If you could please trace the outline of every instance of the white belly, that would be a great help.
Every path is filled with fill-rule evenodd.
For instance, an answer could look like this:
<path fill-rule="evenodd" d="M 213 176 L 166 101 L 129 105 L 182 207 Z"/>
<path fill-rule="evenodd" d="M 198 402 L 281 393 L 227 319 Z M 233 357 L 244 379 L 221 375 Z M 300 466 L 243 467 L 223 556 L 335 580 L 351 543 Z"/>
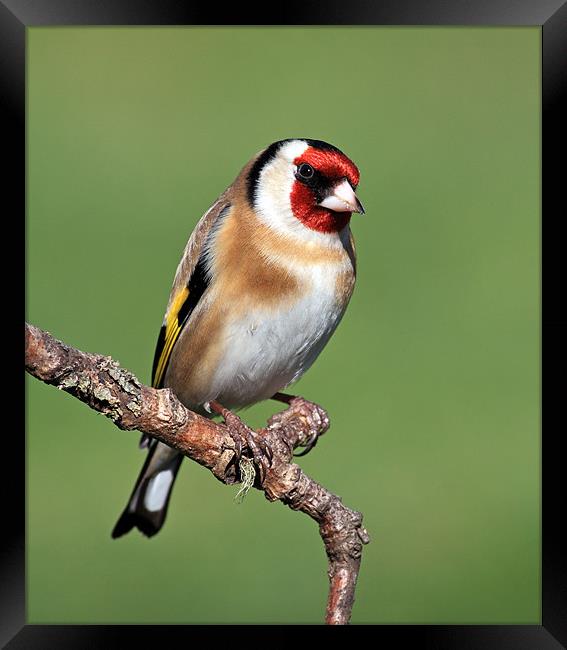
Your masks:
<path fill-rule="evenodd" d="M 338 325 L 346 307 L 346 303 L 338 299 L 336 289 L 336 271 L 327 265 L 312 267 L 309 276 L 309 289 L 304 297 L 293 305 L 277 310 L 250 312 L 227 328 L 225 335 L 223 357 L 213 378 L 211 392 L 218 401 L 229 408 L 239 408 L 269 398 L 276 392 L 298 379 L 313 363 Z"/>

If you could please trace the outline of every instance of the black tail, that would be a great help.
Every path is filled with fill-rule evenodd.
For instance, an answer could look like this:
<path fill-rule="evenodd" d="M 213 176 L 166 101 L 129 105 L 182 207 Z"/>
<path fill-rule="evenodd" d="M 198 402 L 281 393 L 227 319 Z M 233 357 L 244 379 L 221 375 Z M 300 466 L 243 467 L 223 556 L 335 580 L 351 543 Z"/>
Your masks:
<path fill-rule="evenodd" d="M 112 532 L 112 538 L 117 538 L 125 534 L 135 527 L 148 537 L 155 535 L 162 527 L 165 519 L 173 485 L 183 458 L 182 454 L 161 443 L 155 441 L 150 444 L 148 455 L 135 485 L 131 496 L 125 509 L 121 515 Z"/>

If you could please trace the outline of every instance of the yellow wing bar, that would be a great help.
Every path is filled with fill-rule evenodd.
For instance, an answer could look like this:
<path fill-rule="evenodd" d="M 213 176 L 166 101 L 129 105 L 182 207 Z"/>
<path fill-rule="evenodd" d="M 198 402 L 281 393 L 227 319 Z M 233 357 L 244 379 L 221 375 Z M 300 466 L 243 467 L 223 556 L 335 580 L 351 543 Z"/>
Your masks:
<path fill-rule="evenodd" d="M 160 351 L 159 343 L 156 352 L 156 356 L 159 355 L 155 372 L 152 383 L 154 387 L 159 387 L 162 381 L 172 350 L 181 330 L 182 326 L 178 318 L 179 313 L 189 294 L 189 287 L 184 287 L 177 295 L 173 301 L 170 308 L 167 312 L 165 326 L 165 334 L 163 338 L 163 344 Z M 160 336 L 160 344 L 162 339 Z"/>

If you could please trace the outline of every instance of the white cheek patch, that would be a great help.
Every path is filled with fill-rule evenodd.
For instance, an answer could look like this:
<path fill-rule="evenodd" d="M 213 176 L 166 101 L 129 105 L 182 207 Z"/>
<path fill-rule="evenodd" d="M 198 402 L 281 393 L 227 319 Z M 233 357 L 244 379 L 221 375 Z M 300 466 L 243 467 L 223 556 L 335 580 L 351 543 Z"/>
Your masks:
<path fill-rule="evenodd" d="M 165 504 L 172 483 L 174 478 L 172 470 L 165 470 L 150 479 L 144 497 L 144 506 L 149 512 L 153 512 L 161 510 Z"/>
<path fill-rule="evenodd" d="M 267 224 L 281 232 L 289 234 L 299 230 L 299 227 L 304 228 L 291 211 L 290 196 L 293 184 L 295 180 L 293 170 L 293 160 L 302 154 L 308 147 L 307 143 L 296 140 L 283 145 L 274 159 L 267 164 L 262 171 L 259 178 L 256 193 L 256 205 L 259 215 Z"/>

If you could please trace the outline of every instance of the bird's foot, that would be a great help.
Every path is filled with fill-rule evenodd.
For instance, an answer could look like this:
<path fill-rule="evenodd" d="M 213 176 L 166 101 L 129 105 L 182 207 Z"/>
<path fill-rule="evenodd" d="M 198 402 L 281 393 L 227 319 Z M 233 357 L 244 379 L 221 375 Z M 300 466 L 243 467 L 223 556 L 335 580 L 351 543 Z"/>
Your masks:
<path fill-rule="evenodd" d="M 285 413 L 286 417 L 293 416 L 298 416 L 304 418 L 308 426 L 308 432 L 306 442 L 300 446 L 305 447 L 303 451 L 294 455 L 297 457 L 305 455 L 314 448 L 318 441 L 319 437 L 329 429 L 330 423 L 329 417 L 327 413 L 322 407 L 299 396 L 288 395 L 283 393 L 277 393 L 271 398 L 288 404 L 289 406 Z"/>
<path fill-rule="evenodd" d="M 253 461 L 259 472 L 260 484 L 263 484 L 268 470 L 272 466 L 273 454 L 271 448 L 260 434 L 250 428 L 234 413 L 217 402 L 211 401 L 209 405 L 212 411 L 222 416 L 235 446 L 235 460 L 238 464 L 242 457 L 243 450 L 247 449 L 252 456 Z"/>

